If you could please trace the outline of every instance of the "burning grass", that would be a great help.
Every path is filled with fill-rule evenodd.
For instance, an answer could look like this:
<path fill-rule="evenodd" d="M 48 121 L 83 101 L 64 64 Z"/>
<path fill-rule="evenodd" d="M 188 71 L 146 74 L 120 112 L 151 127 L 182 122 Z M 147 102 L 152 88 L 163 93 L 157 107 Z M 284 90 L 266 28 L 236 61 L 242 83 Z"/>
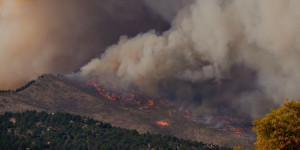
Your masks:
<path fill-rule="evenodd" d="M 99 94 L 109 100 L 124 104 L 132 104 L 136 106 L 140 109 L 160 109 L 160 106 L 165 105 L 173 108 L 169 111 L 167 111 L 167 115 L 165 117 L 161 117 L 161 119 L 170 119 L 175 116 L 181 117 L 188 123 L 193 123 L 201 125 L 206 124 L 204 119 L 193 113 L 193 111 L 186 109 L 179 109 L 179 104 L 169 100 L 162 100 L 159 98 L 155 98 L 144 96 L 143 94 L 139 93 L 132 89 L 126 89 L 118 88 L 117 84 L 111 81 L 105 84 L 101 84 L 101 85 L 97 83 L 92 81 L 93 82 L 88 82 L 88 86 L 89 85 L 96 89 Z M 212 128 L 217 128 L 225 131 L 228 133 L 232 133 L 239 136 L 248 136 L 252 133 L 250 125 L 245 125 L 245 122 L 242 120 L 237 118 L 219 117 L 215 117 L 213 122 L 208 123 L 207 127 Z M 155 122 L 161 126 L 171 126 L 168 122 L 162 120 Z"/>
<path fill-rule="evenodd" d="M 162 126 L 169 126 L 169 123 L 164 121 L 157 121 L 156 123 Z"/>
<path fill-rule="evenodd" d="M 138 107 L 149 108 L 158 108 L 160 107 L 156 105 L 158 101 L 156 101 L 152 98 L 147 97 L 139 93 L 132 89 L 130 90 L 123 89 L 119 89 L 114 83 L 110 83 L 105 85 L 101 85 L 95 82 L 91 81 L 92 82 L 88 82 L 88 86 L 89 85 L 95 88 L 99 94 L 100 95 L 107 98 L 108 100 L 115 101 L 125 104 L 132 103 L 136 104 Z"/>

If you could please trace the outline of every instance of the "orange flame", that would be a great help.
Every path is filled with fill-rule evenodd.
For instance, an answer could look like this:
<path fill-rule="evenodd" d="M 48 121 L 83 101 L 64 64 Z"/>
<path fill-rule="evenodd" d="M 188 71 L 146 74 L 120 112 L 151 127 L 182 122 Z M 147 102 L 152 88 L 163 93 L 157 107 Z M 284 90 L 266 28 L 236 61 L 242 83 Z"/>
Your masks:
<path fill-rule="evenodd" d="M 100 85 L 93 81 L 91 81 L 86 84 L 93 86 L 97 91 L 100 95 L 108 99 L 113 101 L 117 101 L 122 103 L 126 103 L 130 101 L 134 103 L 140 107 L 145 106 L 143 107 L 148 108 L 152 107 L 157 109 L 161 108 L 159 106 L 155 106 L 156 102 L 152 99 L 148 99 L 141 95 L 136 93 L 134 89 L 129 90 L 125 89 L 123 93 L 113 92 L 119 89 L 118 88 L 113 81 L 108 81 L 111 83 L 105 84 L 103 85 L 105 86 Z M 105 89 L 106 86 L 110 86 L 112 88 Z M 112 90 L 109 90 L 110 89 Z"/>
<path fill-rule="evenodd" d="M 184 117 L 185 117 L 187 121 L 191 121 L 192 120 L 190 116 L 185 115 Z"/>
<path fill-rule="evenodd" d="M 164 121 L 157 121 L 157 125 L 158 124 L 162 126 L 169 126 L 169 123 Z"/>
<path fill-rule="evenodd" d="M 148 106 L 153 106 L 154 104 L 154 100 L 148 100 Z"/>
<path fill-rule="evenodd" d="M 146 107 L 149 108 L 152 106 L 154 106 L 154 100 L 148 100 L 148 103 Z"/>
<path fill-rule="evenodd" d="M 187 110 L 184 111 L 188 114 L 192 114 Z"/>
<path fill-rule="evenodd" d="M 186 116 L 188 115 L 184 116 L 185 118 L 190 119 L 190 116 Z"/>

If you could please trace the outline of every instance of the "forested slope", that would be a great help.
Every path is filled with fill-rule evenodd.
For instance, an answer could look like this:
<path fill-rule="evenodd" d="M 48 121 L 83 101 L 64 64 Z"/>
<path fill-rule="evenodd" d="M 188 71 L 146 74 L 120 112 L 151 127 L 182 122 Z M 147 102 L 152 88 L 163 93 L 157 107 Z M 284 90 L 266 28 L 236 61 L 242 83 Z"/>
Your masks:
<path fill-rule="evenodd" d="M 200 142 L 194 142 L 169 136 L 164 136 L 157 134 L 149 134 L 151 133 L 140 134 L 135 130 L 130 130 L 114 127 L 107 123 L 88 118 L 78 116 L 65 113 L 52 113 L 31 111 L 27 111 L 22 113 L 12 113 L 8 112 L 0 116 L 0 126 L 1 130 L 0 145 L 0 149 L 24 149 L 28 148 L 33 149 L 105 149 L 201 149 L 205 150 L 216 149 L 230 149 L 228 148 L 221 148 L 217 146 L 207 145 Z"/>

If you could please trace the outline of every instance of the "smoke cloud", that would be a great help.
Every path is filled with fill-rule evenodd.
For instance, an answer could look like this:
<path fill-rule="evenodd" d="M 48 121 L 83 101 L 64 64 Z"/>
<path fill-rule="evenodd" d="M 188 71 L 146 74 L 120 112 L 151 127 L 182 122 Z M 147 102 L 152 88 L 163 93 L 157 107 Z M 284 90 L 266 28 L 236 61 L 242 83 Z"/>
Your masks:
<path fill-rule="evenodd" d="M 80 68 L 80 67 L 99 55 L 110 45 L 116 43 L 121 35 L 126 35 L 131 37 L 141 32 L 146 32 L 150 29 L 154 29 L 159 32 L 161 32 L 169 28 L 170 24 L 168 20 L 172 20 L 175 16 L 175 13 L 179 7 L 183 7 L 186 3 L 179 3 L 180 0 L 174 1 L 174 7 L 166 7 L 165 0 L 153 2 L 144 0 L 128 0 L 124 1 L 116 0 L 90 0 L 86 1 L 78 0 L 16 0 L 0 0 L 0 89 L 4 89 L 15 88 L 31 80 L 44 73 L 69 73 Z M 165 10 L 157 9 L 153 9 L 157 6 L 163 6 Z"/>
<path fill-rule="evenodd" d="M 282 103 L 283 97 L 300 97 L 300 58 L 300 0 L 253 0 L 249 1 L 231 0 L 197 0 L 193 3 L 181 9 L 177 14 L 170 29 L 162 34 L 157 34 L 155 30 L 129 38 L 123 35 L 118 43 L 108 48 L 101 57 L 94 59 L 81 69 L 79 76 L 100 81 L 108 76 L 118 77 L 123 85 L 135 87 L 148 94 L 159 96 L 164 96 L 183 101 L 193 101 L 199 103 L 196 110 L 200 113 L 221 114 L 233 113 L 252 118 L 263 114 L 271 108 Z M 168 18 L 168 14 L 165 14 L 164 18 Z M 161 8 L 157 8 L 158 13 Z"/>

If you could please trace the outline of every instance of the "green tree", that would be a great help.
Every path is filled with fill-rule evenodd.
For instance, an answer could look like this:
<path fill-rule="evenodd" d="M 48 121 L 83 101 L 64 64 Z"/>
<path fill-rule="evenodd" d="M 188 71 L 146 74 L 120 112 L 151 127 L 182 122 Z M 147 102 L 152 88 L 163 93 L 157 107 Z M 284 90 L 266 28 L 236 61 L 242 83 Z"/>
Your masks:
<path fill-rule="evenodd" d="M 257 133 L 257 141 L 254 143 L 258 150 L 267 150 L 265 149 L 272 150 L 270 149 L 279 150 L 281 149 L 286 150 L 295 150 L 299 149 L 300 145 L 300 102 L 298 99 L 296 103 L 296 101 L 292 100 L 283 104 L 282 106 L 268 114 L 263 118 L 258 118 L 252 123 L 256 126 L 252 129 Z"/>

